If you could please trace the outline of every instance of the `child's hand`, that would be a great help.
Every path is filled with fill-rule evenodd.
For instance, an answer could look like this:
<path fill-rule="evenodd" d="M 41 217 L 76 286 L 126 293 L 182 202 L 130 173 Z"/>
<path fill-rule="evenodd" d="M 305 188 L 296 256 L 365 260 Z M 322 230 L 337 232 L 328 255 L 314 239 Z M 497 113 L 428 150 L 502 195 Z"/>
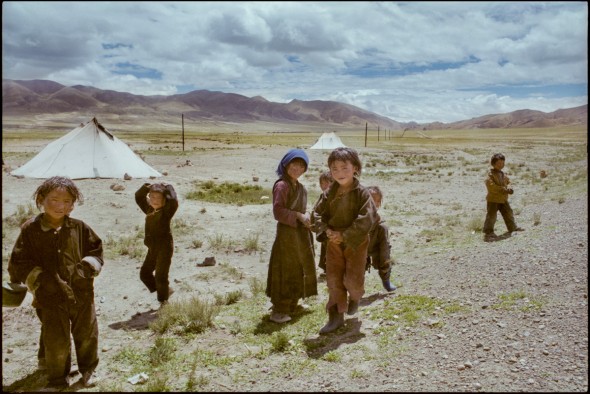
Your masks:
<path fill-rule="evenodd" d="M 337 231 L 334 231 L 329 229 L 325 231 L 330 241 L 335 243 L 338 244 L 342 243 L 343 241 L 342 233 Z"/>
<path fill-rule="evenodd" d="M 297 214 L 297 218 L 306 228 L 310 228 L 311 227 L 311 223 L 310 218 L 308 213 L 303 214 L 299 212 Z"/>

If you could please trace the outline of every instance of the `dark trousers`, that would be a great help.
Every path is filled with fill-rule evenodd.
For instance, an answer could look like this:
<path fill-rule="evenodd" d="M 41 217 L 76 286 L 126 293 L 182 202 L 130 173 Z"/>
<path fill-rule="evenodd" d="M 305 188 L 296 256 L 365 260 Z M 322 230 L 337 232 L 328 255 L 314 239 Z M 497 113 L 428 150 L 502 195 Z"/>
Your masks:
<path fill-rule="evenodd" d="M 483 228 L 483 234 L 490 234 L 494 233 L 494 228 L 497 218 L 497 212 L 500 211 L 506 225 L 508 232 L 513 232 L 517 227 L 515 223 L 513 212 L 508 202 L 502 203 L 487 202 L 487 212 Z"/>
<path fill-rule="evenodd" d="M 39 362 L 41 360 L 45 361 L 45 350 L 43 340 L 43 333 L 42 326 L 41 324 L 41 329 L 39 341 L 39 347 L 37 357 Z M 42 314 L 42 309 L 38 308 L 36 308 L 36 313 L 41 323 L 42 323 L 41 312 Z"/>
<path fill-rule="evenodd" d="M 47 367 L 48 381 L 51 386 L 61 386 L 69 384 L 68 377 L 71 367 L 71 340 L 70 333 L 73 338 L 78 366 L 80 373 L 92 373 L 98 364 L 98 326 L 93 298 L 88 301 L 71 306 L 66 303 L 50 309 L 41 308 L 42 332 Z"/>
<path fill-rule="evenodd" d="M 319 269 L 320 267 L 324 272 L 325 274 L 326 270 L 326 254 L 327 242 L 329 241 L 323 241 L 325 242 L 321 242 L 320 253 L 320 257 L 318 265 Z"/>
<path fill-rule="evenodd" d="M 173 251 L 173 241 L 169 240 L 163 245 L 159 245 L 148 248 L 148 252 L 140 271 L 140 278 L 150 292 L 157 292 L 157 298 L 159 302 L 167 301 L 169 296 L 169 281 L 168 279 L 170 266 L 171 266 Z"/>
<path fill-rule="evenodd" d="M 382 281 L 390 280 L 392 267 L 391 263 L 391 259 L 382 259 L 379 253 L 378 253 L 367 256 L 366 270 L 370 272 L 370 268 L 371 266 L 378 271 L 380 277 Z"/>

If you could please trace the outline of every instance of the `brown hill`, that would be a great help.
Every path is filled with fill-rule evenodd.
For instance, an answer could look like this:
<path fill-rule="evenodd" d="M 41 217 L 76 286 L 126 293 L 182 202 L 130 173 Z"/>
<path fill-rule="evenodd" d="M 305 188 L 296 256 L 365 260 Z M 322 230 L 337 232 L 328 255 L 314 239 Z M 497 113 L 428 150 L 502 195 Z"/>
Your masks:
<path fill-rule="evenodd" d="M 145 96 L 78 85 L 69 87 L 50 81 L 40 80 L 24 81 L 3 79 L 3 115 L 30 115 L 42 113 L 91 112 L 94 117 L 108 114 L 154 116 L 160 118 L 168 116 L 177 120 L 181 113 L 188 119 L 201 120 L 243 122 L 265 121 L 279 123 L 308 122 L 334 124 L 362 125 L 366 123 L 396 130 L 403 129 L 403 124 L 351 105 L 327 101 L 304 101 L 294 100 L 287 104 L 271 102 L 259 96 L 251 98 L 237 94 L 202 90 L 168 96 Z"/>
<path fill-rule="evenodd" d="M 548 127 L 578 125 L 587 125 L 587 105 L 568 109 L 562 109 L 549 113 L 525 109 L 503 114 L 492 114 L 457 122 L 447 123 L 436 122 L 425 124 L 419 124 L 415 122 L 401 123 L 351 105 L 332 101 L 309 101 L 293 100 L 287 104 L 271 102 L 259 96 L 250 98 L 238 94 L 204 90 L 198 90 L 187 93 L 168 96 L 157 95 L 145 96 L 79 85 L 68 87 L 52 81 L 42 80 L 14 80 L 2 79 L 2 102 L 3 116 L 20 116 L 25 115 L 71 113 L 76 112 L 89 116 L 98 116 L 119 115 L 121 121 L 133 121 L 134 116 L 163 119 L 168 118 L 175 123 L 182 113 L 186 119 L 243 123 L 261 121 L 277 123 L 310 123 L 348 125 L 370 125 L 392 130 L 472 129 L 539 127 Z"/>
<path fill-rule="evenodd" d="M 477 129 L 500 128 L 536 128 L 566 126 L 581 125 L 587 125 L 587 110 L 588 104 L 578 107 L 566 109 L 562 109 L 549 113 L 538 111 L 525 109 L 503 114 L 497 114 L 487 115 L 462 121 L 445 124 L 438 122 L 422 125 L 423 130 L 444 129 Z"/>

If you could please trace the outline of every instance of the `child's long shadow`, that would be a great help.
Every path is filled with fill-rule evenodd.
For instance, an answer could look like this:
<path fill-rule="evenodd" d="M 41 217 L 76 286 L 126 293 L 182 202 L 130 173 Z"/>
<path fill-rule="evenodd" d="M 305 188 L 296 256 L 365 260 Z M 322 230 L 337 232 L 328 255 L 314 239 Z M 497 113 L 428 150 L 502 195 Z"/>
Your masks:
<path fill-rule="evenodd" d="M 47 378 L 44 371 L 36 370 L 36 371 L 12 383 L 11 385 L 2 387 L 2 392 L 23 392 L 38 391 L 42 389 L 46 386 L 47 382 Z"/>
<path fill-rule="evenodd" d="M 133 316 L 129 320 L 120 322 L 116 322 L 109 325 L 110 328 L 117 330 L 122 329 L 127 331 L 134 330 L 144 330 L 149 328 L 149 324 L 154 321 L 157 317 L 157 310 L 150 309 L 148 312 L 138 313 Z"/>
<path fill-rule="evenodd" d="M 365 337 L 364 333 L 360 332 L 360 328 L 363 323 L 356 318 L 345 320 L 344 325 L 333 332 L 326 335 L 320 335 L 315 338 L 304 339 L 304 344 L 307 350 L 306 351 L 309 357 L 316 359 L 322 358 L 325 354 L 336 349 L 341 345 L 355 343 Z"/>
<path fill-rule="evenodd" d="M 488 240 L 488 242 L 496 242 L 501 241 L 506 239 L 511 238 L 511 234 L 510 232 L 506 232 L 492 239 Z"/>
<path fill-rule="evenodd" d="M 395 295 L 395 292 L 390 292 L 382 293 L 378 292 L 380 293 L 373 294 L 367 297 L 362 297 L 359 303 L 359 306 L 366 306 L 371 304 L 378 300 L 384 299 Z"/>

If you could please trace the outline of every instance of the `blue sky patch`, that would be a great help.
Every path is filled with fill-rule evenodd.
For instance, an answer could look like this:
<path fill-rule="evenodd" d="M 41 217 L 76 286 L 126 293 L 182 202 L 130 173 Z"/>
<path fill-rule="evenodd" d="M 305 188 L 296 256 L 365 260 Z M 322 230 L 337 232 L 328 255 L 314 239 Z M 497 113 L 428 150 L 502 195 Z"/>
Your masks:
<path fill-rule="evenodd" d="M 161 80 L 163 76 L 163 73 L 155 69 L 143 67 L 142 65 L 132 64 L 128 62 L 118 63 L 115 65 L 117 69 L 111 71 L 115 74 L 126 75 L 132 75 L 138 78 L 145 78 L 150 79 Z"/>
<path fill-rule="evenodd" d="M 439 62 L 422 65 L 412 64 L 402 64 L 398 65 L 391 63 L 386 64 L 378 63 L 369 63 L 357 68 L 352 68 L 347 71 L 346 74 L 367 78 L 385 77 L 394 76 L 404 76 L 432 71 L 440 71 L 454 69 L 458 69 L 467 64 L 472 63 L 477 63 L 481 60 L 471 55 L 468 60 L 459 62 Z"/>
<path fill-rule="evenodd" d="M 103 43 L 102 45 L 103 49 L 112 50 L 110 49 L 126 48 L 133 49 L 133 45 L 131 44 L 113 43 L 115 44 L 107 43 Z"/>
<path fill-rule="evenodd" d="M 515 98 L 525 98 L 537 96 L 543 96 L 547 98 L 559 98 L 575 96 L 586 96 L 588 93 L 588 83 L 581 83 L 579 84 L 544 85 L 542 86 L 520 85 L 512 86 L 493 86 L 469 89 L 459 89 L 463 91 L 479 91 L 483 90 L 500 96 L 509 96 Z"/>

